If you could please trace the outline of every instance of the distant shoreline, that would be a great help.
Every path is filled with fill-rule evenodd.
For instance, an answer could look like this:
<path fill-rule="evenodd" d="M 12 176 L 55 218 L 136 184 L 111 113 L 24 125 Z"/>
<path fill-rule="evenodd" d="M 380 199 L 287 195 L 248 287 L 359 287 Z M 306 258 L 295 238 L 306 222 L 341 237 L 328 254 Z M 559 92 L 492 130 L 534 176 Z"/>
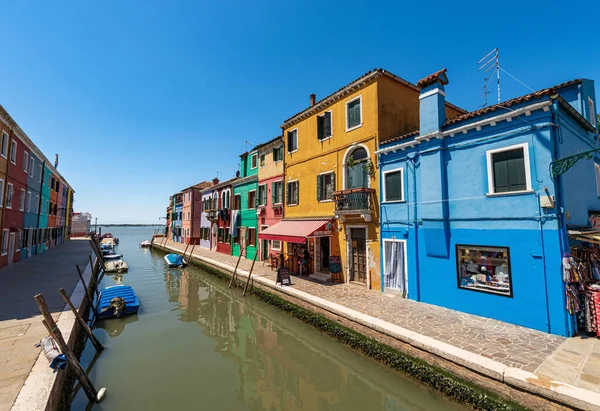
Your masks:
<path fill-rule="evenodd" d="M 99 227 L 164 227 L 164 225 L 158 224 L 98 224 Z M 91 225 L 94 226 L 94 224 Z"/>

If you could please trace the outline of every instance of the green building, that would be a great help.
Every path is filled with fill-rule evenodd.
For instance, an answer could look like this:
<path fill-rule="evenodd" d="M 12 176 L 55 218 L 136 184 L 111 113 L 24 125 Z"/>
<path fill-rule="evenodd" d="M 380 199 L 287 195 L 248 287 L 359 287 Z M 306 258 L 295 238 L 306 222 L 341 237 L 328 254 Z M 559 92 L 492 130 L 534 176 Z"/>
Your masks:
<path fill-rule="evenodd" d="M 241 255 L 248 259 L 253 259 L 258 251 L 257 218 L 257 197 L 258 175 L 258 153 L 256 147 L 252 151 L 244 153 L 240 156 L 241 160 L 240 165 L 240 179 L 233 184 L 233 191 L 234 199 L 232 213 L 231 217 L 233 230 L 232 236 L 234 240 L 232 248 L 232 255 L 237 256 Z"/>

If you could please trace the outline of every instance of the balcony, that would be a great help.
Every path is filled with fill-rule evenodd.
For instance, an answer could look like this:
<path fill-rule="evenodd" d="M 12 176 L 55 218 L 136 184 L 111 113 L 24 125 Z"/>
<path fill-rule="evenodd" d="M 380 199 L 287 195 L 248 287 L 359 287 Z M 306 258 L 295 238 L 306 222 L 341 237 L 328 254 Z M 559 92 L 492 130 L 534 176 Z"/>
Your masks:
<path fill-rule="evenodd" d="M 218 211 L 214 209 L 210 210 L 205 210 L 204 212 L 207 219 L 212 221 L 216 221 L 218 218 Z"/>
<path fill-rule="evenodd" d="M 356 188 L 352 189 L 344 190 L 334 192 L 333 197 L 335 205 L 335 213 L 337 216 L 352 215 L 361 215 L 366 221 L 370 221 L 372 212 L 374 208 L 374 202 L 375 190 L 370 188 Z"/>

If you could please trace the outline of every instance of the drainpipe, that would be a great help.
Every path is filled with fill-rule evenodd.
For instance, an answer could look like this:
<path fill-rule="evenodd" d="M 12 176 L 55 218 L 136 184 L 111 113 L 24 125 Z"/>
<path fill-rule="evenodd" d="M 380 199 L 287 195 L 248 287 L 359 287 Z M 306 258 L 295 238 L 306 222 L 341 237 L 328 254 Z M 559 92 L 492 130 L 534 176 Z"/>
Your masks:
<path fill-rule="evenodd" d="M 419 238 L 418 233 L 419 225 L 417 217 L 417 189 L 416 170 L 419 164 L 418 158 L 419 154 L 417 153 L 411 158 L 409 157 L 412 164 L 413 178 L 413 217 L 415 232 L 415 250 L 416 290 L 416 301 L 420 301 L 420 275 L 419 252 Z"/>
<path fill-rule="evenodd" d="M 551 331 L 551 326 L 549 308 L 548 284 L 545 246 L 543 234 L 543 229 L 542 212 L 540 200 L 540 194 L 538 191 L 536 194 L 538 205 L 538 213 L 540 217 L 538 220 L 538 223 L 540 234 L 542 253 L 543 272 L 544 276 L 545 300 L 546 309 L 547 327 L 547 331 L 550 335 Z"/>
<path fill-rule="evenodd" d="M 561 258 L 565 253 L 569 251 L 568 240 L 568 233 L 566 229 L 566 219 L 564 211 L 563 189 L 561 181 L 561 176 L 557 176 L 554 181 L 555 194 L 556 198 L 556 210 L 559 235 L 559 243 Z M 554 100 L 552 106 L 552 121 L 556 126 L 551 130 L 552 151 L 553 162 L 558 159 L 558 149 L 557 142 L 560 137 L 560 128 L 558 112 L 559 109 L 557 100 Z M 568 332 L 572 333 L 572 324 L 573 318 L 568 314 L 565 318 L 565 326 Z M 565 287 L 563 283 L 562 306 L 565 308 L 566 304 Z"/>

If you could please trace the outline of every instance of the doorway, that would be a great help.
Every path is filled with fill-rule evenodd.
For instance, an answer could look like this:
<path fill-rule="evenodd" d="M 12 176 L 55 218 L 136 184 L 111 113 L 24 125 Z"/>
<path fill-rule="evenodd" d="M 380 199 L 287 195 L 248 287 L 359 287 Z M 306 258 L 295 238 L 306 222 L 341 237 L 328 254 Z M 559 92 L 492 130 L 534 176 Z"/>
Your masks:
<path fill-rule="evenodd" d="M 8 256 L 8 265 L 12 264 L 14 259 L 15 245 L 15 234 L 16 233 L 12 232 L 10 234 Z"/>
<path fill-rule="evenodd" d="M 320 248 L 321 246 L 320 253 L 320 270 L 324 272 L 328 272 L 329 270 L 330 245 L 330 237 L 320 237 Z"/>
<path fill-rule="evenodd" d="M 269 259 L 269 241 L 267 240 L 261 240 L 261 260 L 264 261 L 268 261 Z"/>
<path fill-rule="evenodd" d="M 351 281 L 367 285 L 367 272 L 366 265 L 367 267 L 366 244 L 366 228 L 351 228 L 350 246 L 351 246 L 350 280 Z"/>
<path fill-rule="evenodd" d="M 214 251 L 216 251 L 217 247 L 217 230 L 218 232 L 217 226 L 218 225 L 214 224 L 212 226 L 212 234 L 211 239 L 212 237 L 211 244 L 211 249 Z"/>
<path fill-rule="evenodd" d="M 246 246 L 247 242 L 246 233 L 247 230 L 246 227 L 240 227 L 239 232 L 240 240 L 239 244 L 240 248 L 240 255 L 242 256 L 246 256 Z"/>
<path fill-rule="evenodd" d="M 384 270 L 384 285 L 386 289 L 395 289 L 402 293 L 403 298 L 408 298 L 408 285 L 406 257 L 406 242 L 402 240 L 384 239 L 383 244 Z"/>

